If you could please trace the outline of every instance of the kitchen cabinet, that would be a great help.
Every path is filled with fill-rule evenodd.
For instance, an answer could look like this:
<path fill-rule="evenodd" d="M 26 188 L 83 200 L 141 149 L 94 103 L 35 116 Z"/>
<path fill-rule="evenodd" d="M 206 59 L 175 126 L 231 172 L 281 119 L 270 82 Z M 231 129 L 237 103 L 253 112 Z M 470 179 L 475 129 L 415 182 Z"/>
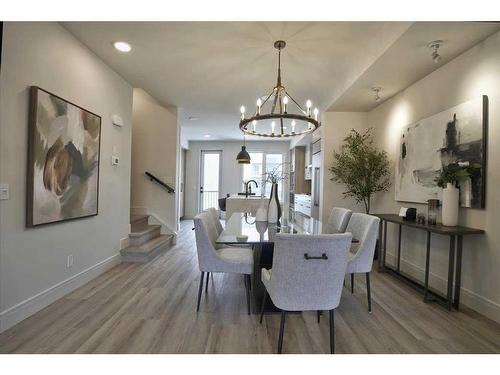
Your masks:
<path fill-rule="evenodd" d="M 307 194 L 310 193 L 310 182 L 305 179 L 305 175 L 306 161 L 305 154 L 306 146 L 298 146 L 290 150 L 290 192 L 298 194 L 305 193 Z"/>

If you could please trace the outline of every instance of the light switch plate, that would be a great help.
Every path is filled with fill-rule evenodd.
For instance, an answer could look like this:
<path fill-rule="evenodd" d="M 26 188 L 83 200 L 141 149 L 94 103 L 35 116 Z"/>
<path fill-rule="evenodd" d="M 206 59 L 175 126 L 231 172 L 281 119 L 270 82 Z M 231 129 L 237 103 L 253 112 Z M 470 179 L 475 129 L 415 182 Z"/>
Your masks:
<path fill-rule="evenodd" d="M 119 157 L 117 156 L 112 156 L 112 165 L 115 166 L 119 164 Z"/>
<path fill-rule="evenodd" d="M 10 193 L 9 184 L 0 184 L 0 200 L 6 200 L 10 199 Z"/>

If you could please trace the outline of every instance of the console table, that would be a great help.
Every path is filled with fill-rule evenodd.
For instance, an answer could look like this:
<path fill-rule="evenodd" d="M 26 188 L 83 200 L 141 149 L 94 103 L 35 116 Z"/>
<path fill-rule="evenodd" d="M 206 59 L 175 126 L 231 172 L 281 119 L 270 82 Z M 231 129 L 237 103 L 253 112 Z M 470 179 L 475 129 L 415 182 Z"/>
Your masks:
<path fill-rule="evenodd" d="M 424 302 L 431 301 L 430 294 L 435 298 L 433 300 L 444 304 L 450 311 L 453 307 L 458 310 L 460 299 L 461 277 L 463 238 L 464 235 L 472 235 L 483 234 L 484 230 L 459 226 L 451 227 L 440 225 L 417 224 L 415 221 L 408 221 L 395 214 L 374 214 L 380 218 L 379 237 L 379 249 L 381 249 L 378 259 L 378 268 L 379 272 L 387 271 L 396 276 L 410 283 L 424 293 Z M 403 226 L 409 227 L 425 231 L 427 236 L 425 276 L 423 285 L 418 281 L 400 271 L 401 251 L 401 235 Z M 431 248 L 431 233 L 448 236 L 450 237 L 447 288 L 446 297 L 437 292 L 429 289 L 430 252 Z M 387 231 L 387 226 L 389 222 L 395 224 L 399 227 L 397 251 L 397 264 L 396 268 L 386 265 Z M 455 288 L 453 293 L 453 281 L 455 278 Z"/>

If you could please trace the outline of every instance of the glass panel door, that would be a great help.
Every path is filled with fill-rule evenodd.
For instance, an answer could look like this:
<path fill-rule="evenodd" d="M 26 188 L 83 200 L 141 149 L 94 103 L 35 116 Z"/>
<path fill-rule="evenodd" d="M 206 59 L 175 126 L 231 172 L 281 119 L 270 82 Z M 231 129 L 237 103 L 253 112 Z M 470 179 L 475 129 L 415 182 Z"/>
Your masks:
<path fill-rule="evenodd" d="M 199 211 L 203 211 L 211 207 L 218 208 L 218 202 L 221 177 L 221 157 L 222 151 L 201 151 L 200 192 L 200 198 Z"/>

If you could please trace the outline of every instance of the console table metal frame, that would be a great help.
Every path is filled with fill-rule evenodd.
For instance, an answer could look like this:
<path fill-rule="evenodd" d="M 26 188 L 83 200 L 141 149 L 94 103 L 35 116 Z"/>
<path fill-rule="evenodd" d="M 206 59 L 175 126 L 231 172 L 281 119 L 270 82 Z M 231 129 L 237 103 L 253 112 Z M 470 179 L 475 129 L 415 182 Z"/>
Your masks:
<path fill-rule="evenodd" d="M 424 295 L 424 302 L 435 301 L 441 303 L 450 310 L 454 308 L 458 310 L 460 301 L 461 278 L 463 239 L 463 235 L 484 234 L 483 230 L 458 226 L 454 227 L 448 227 L 440 224 L 434 225 L 418 224 L 412 221 L 407 221 L 394 214 L 375 214 L 380 218 L 379 239 L 380 256 L 378 258 L 378 268 L 379 272 L 387 271 L 401 279 L 408 282 L 417 289 L 422 291 Z M 427 232 L 426 257 L 424 284 L 401 272 L 400 268 L 401 260 L 401 235 L 403 226 L 412 227 Z M 431 240 L 431 233 L 450 236 L 449 249 L 449 257 L 447 287 L 447 294 L 444 296 L 438 292 L 429 289 L 430 258 Z M 398 234 L 397 259 L 396 268 L 386 265 L 387 235 L 387 223 L 391 222 L 399 226 Z M 453 292 L 453 280 L 455 280 L 455 287 Z M 428 297 L 431 295 L 435 298 L 432 300 Z"/>

